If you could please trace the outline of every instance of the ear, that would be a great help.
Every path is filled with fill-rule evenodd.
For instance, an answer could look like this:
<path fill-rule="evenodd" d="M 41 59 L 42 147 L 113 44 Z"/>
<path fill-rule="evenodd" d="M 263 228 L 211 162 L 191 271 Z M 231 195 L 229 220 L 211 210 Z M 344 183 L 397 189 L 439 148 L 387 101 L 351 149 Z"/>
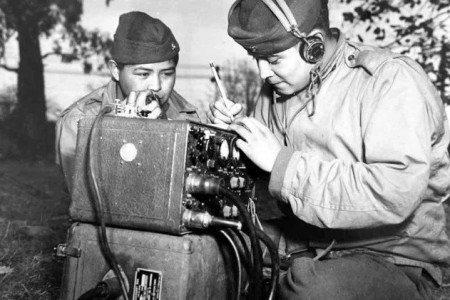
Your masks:
<path fill-rule="evenodd" d="M 108 67 L 110 71 L 112 77 L 115 81 L 119 82 L 119 70 L 117 62 L 116 62 L 113 60 L 109 60 L 108 63 Z"/>

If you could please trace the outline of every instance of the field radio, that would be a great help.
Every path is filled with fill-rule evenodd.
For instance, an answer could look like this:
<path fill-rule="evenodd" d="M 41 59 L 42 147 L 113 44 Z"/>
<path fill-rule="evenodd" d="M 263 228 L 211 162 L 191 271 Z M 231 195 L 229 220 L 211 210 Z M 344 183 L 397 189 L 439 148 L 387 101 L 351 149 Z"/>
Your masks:
<path fill-rule="evenodd" d="M 132 229 L 136 229 L 180 235 L 188 232 L 194 228 L 201 228 L 213 225 L 241 226 L 233 221 L 237 217 L 238 211 L 234 205 L 216 195 L 211 189 L 216 189 L 220 185 L 233 192 L 245 205 L 252 197 L 254 182 L 249 174 L 248 163 L 235 146 L 237 135 L 232 132 L 196 122 L 184 120 L 150 120 L 143 118 L 131 118 L 104 116 L 98 126 L 98 134 L 94 141 L 94 163 L 97 167 L 96 177 L 105 201 L 104 214 L 106 225 Z M 96 223 L 96 212 L 94 207 L 87 177 L 87 157 L 89 134 L 94 118 L 85 118 L 79 121 L 75 174 L 69 215 L 73 220 L 92 223 Z"/>
<path fill-rule="evenodd" d="M 277 281 L 279 264 L 276 247 L 263 231 L 256 227 L 248 210 L 254 211 L 255 189 L 256 182 L 253 173 L 257 168 L 234 146 L 238 137 L 235 133 L 209 125 L 187 120 L 154 120 L 104 115 L 94 117 L 87 117 L 79 121 L 75 171 L 69 214 L 74 223 L 68 234 L 67 243 L 57 246 L 58 257 L 67 257 L 63 279 L 62 298 L 73 299 L 97 289 L 91 287 L 94 282 L 105 283 L 105 274 L 112 270 L 119 282 L 122 295 L 132 294 L 132 299 L 228 299 L 245 291 L 250 299 L 260 299 L 263 293 L 262 276 L 262 253 L 259 241 L 267 246 L 272 260 L 271 284 L 268 298 L 272 299 Z M 249 279 L 248 290 L 241 285 L 241 269 L 245 265 Z M 221 230 L 214 231 L 195 231 L 216 226 Z M 248 240 L 239 238 L 241 230 L 248 235 Z M 233 255 L 237 263 L 229 261 Z M 234 277 L 233 271 L 239 275 Z"/>

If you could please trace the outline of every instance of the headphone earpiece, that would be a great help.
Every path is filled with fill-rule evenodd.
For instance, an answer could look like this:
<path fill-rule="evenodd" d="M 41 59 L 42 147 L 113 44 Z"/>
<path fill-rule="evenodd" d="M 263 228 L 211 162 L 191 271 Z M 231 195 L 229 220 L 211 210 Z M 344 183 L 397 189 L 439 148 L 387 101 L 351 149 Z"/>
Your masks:
<path fill-rule="evenodd" d="M 325 51 L 325 47 L 322 39 L 315 35 L 314 36 L 310 36 L 303 39 L 299 49 L 300 55 L 306 62 L 312 64 L 316 64 L 323 56 Z"/>
<path fill-rule="evenodd" d="M 289 7 L 284 0 L 262 0 L 268 7 L 286 30 L 302 41 L 299 51 L 302 59 L 311 64 L 315 64 L 324 57 L 325 50 L 325 46 L 322 38 L 317 35 L 308 36 L 300 31 L 295 17 Z"/>

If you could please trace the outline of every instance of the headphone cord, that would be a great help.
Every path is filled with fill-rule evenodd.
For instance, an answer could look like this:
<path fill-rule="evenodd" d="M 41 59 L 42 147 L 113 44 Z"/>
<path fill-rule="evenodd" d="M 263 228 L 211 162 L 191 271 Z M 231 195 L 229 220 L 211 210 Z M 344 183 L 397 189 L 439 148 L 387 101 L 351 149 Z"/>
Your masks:
<path fill-rule="evenodd" d="M 275 91 L 273 92 L 272 99 L 272 106 L 274 110 L 274 115 L 277 126 L 283 135 L 284 136 L 286 145 L 292 145 L 287 132 L 292 123 L 300 112 L 309 107 L 308 116 L 311 117 L 315 112 L 315 97 L 319 91 L 323 82 L 336 67 L 344 52 L 344 41 L 342 37 L 339 37 L 336 47 L 336 51 L 332 57 L 326 61 L 319 62 L 310 72 L 310 82 L 307 88 L 305 96 L 306 96 L 306 100 L 295 112 L 288 121 L 287 118 L 286 99 L 283 103 L 282 120 L 280 118 L 277 107 L 277 95 Z M 291 94 L 290 98 L 298 95 L 301 91 Z"/>

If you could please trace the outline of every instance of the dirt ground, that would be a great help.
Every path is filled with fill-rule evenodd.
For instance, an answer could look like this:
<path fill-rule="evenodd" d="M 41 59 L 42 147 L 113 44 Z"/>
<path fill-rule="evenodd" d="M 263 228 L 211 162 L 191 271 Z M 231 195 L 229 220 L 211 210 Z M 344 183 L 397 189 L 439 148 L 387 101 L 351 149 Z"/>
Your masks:
<path fill-rule="evenodd" d="M 54 164 L 47 162 L 39 162 L 33 163 L 17 161 L 11 161 L 0 160 L 0 300 L 7 299 L 58 299 L 61 280 L 63 263 L 52 256 L 54 246 L 65 241 L 67 229 L 69 225 L 67 213 L 69 198 L 64 189 L 63 180 L 58 168 Z M 450 299 L 450 268 L 444 271 L 444 287 L 436 291 L 436 300 Z M 450 209 L 446 208 L 450 215 Z"/>
<path fill-rule="evenodd" d="M 55 260 L 52 255 L 54 246 L 65 241 L 66 231 L 68 224 L 67 210 L 69 203 L 69 197 L 64 191 L 62 179 L 58 169 L 53 164 L 40 162 L 34 163 L 15 161 L 0 161 L 0 299 L 58 299 L 62 272 L 62 263 Z"/>

